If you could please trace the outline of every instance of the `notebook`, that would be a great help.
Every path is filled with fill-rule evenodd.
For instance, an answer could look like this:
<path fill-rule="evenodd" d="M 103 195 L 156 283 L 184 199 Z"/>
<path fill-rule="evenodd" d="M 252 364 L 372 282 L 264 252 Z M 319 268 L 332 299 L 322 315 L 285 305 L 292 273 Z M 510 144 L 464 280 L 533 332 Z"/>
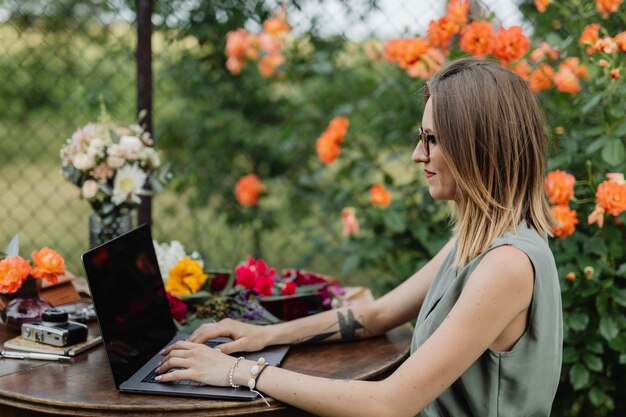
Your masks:
<path fill-rule="evenodd" d="M 102 339 L 100 336 L 88 336 L 86 341 L 68 346 L 54 346 L 41 343 L 26 339 L 20 335 L 5 342 L 3 345 L 5 349 L 10 349 L 27 352 L 54 354 L 68 356 L 75 356 L 101 343 Z"/>
<path fill-rule="evenodd" d="M 184 340 L 188 335 L 177 332 L 169 306 L 163 281 L 160 274 L 149 225 L 145 224 L 83 254 L 81 258 L 91 294 L 114 382 L 117 389 L 124 392 L 202 397 L 217 399 L 240 400 L 253 399 L 258 395 L 247 388 L 215 387 L 185 381 L 181 384 L 151 382 L 151 375 L 162 357 L 159 353 L 162 349 L 178 340 Z M 270 365 L 279 366 L 288 350 L 288 346 L 271 346 L 257 352 L 246 352 L 234 354 L 255 361 L 263 356 Z M 209 342 L 213 345 L 226 339 L 222 338 Z"/>

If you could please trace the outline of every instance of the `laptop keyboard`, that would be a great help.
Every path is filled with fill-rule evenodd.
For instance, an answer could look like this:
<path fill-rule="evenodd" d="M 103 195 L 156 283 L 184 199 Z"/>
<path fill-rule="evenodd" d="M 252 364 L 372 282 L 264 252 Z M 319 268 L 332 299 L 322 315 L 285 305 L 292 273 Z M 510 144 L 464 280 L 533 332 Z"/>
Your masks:
<path fill-rule="evenodd" d="M 176 385 L 201 386 L 206 385 L 196 381 L 188 380 L 179 380 L 175 381 L 166 382 L 164 383 Z M 150 383 L 163 383 L 165 382 L 160 382 L 155 379 L 157 375 L 155 367 L 141 382 Z M 204 344 L 212 348 L 221 344 L 225 342 L 223 341 L 209 340 Z M 176 369 L 171 369 L 170 372 Z"/>

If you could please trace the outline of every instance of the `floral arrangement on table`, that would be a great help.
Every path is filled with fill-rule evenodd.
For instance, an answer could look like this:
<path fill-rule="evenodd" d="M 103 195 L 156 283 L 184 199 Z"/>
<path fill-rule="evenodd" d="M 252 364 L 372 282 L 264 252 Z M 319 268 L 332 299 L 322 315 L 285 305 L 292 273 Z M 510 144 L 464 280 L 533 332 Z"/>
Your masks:
<path fill-rule="evenodd" d="M 43 280 L 47 280 L 53 283 L 58 283 L 58 277 L 66 273 L 65 262 L 62 256 L 52 249 L 45 247 L 38 251 L 33 251 L 30 260 L 26 259 L 18 254 L 19 250 L 19 240 L 18 235 L 15 235 L 4 252 L 0 252 L 0 294 L 13 294 L 22 288 L 27 279 Z"/>
<path fill-rule="evenodd" d="M 105 225 L 110 224 L 117 218 L 127 213 L 140 204 L 140 196 L 151 194 L 144 186 L 148 182 L 152 191 L 160 191 L 167 178 L 167 170 L 161 168 L 161 159 L 158 153 L 153 147 L 153 140 L 149 132 L 137 123 L 127 127 L 118 127 L 103 108 L 97 122 L 89 123 L 75 131 L 60 151 L 64 176 L 80 188 L 80 197 L 88 201 L 96 214 L 100 217 Z M 140 113 L 139 118 L 144 116 Z"/>
<path fill-rule="evenodd" d="M 286 269 L 279 273 L 262 259 L 255 259 L 250 257 L 235 268 L 234 274 L 228 271 L 206 271 L 204 262 L 197 252 L 187 255 L 181 242 L 159 243 L 154 241 L 158 261 L 173 315 L 181 328 L 191 331 L 204 322 L 215 321 L 225 318 L 233 318 L 253 323 L 266 324 L 295 319 L 309 314 L 342 306 L 350 302 L 344 298 L 345 290 L 334 278 L 311 272 L 295 269 Z"/>

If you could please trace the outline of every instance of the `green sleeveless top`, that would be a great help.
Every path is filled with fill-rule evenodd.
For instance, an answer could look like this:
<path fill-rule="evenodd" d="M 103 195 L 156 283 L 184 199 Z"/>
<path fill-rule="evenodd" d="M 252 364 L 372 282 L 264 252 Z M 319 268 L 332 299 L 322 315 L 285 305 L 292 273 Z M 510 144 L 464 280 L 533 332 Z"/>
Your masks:
<path fill-rule="evenodd" d="M 451 251 L 431 284 L 416 322 L 411 348 L 411 354 L 431 336 L 454 306 L 472 272 L 489 250 L 504 245 L 510 245 L 525 252 L 534 266 L 534 285 L 527 330 L 509 352 L 486 351 L 445 391 L 422 411 L 422 417 L 484 417 L 549 416 L 560 376 L 562 352 L 562 317 L 560 287 L 554 259 L 546 240 L 541 237 L 535 229 L 522 222 L 516 233 L 510 232 L 495 240 L 488 249 L 457 270 L 452 267 L 456 246 Z"/>

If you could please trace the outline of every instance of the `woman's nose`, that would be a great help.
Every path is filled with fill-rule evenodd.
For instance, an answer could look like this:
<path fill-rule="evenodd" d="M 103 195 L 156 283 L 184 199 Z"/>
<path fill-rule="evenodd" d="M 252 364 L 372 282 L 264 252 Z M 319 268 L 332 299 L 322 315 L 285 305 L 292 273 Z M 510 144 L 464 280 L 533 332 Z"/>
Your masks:
<path fill-rule="evenodd" d="M 421 141 L 419 141 L 413 152 L 412 156 L 412 160 L 416 163 L 424 163 L 428 161 L 429 157 L 425 155 L 425 153 Z"/>

